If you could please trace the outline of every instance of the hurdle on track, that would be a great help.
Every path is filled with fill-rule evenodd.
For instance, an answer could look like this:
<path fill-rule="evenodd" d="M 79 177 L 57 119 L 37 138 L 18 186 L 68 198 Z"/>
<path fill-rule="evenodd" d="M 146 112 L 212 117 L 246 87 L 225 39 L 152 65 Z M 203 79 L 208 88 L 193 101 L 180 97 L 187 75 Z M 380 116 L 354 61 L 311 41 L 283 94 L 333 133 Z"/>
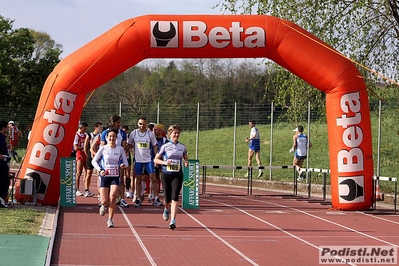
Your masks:
<path fill-rule="evenodd" d="M 247 182 L 247 195 L 252 195 L 252 182 L 253 180 L 252 173 L 254 169 L 292 169 L 295 167 L 291 165 L 287 166 L 254 166 L 250 167 L 246 166 L 230 166 L 210 165 L 202 165 L 203 172 L 202 183 L 202 194 L 206 194 L 207 174 L 207 169 L 232 169 L 230 170 L 239 169 L 247 169 L 248 173 Z"/>
<path fill-rule="evenodd" d="M 312 197 L 311 196 L 311 173 L 314 172 L 319 173 L 323 173 L 323 184 L 322 189 L 323 193 L 323 201 L 327 200 L 326 199 L 326 195 L 327 179 L 327 174 L 330 174 L 330 170 L 329 169 L 309 168 L 300 168 L 299 171 L 300 173 L 304 172 L 308 173 L 307 178 L 308 184 L 307 182 L 308 194 L 308 198 Z M 295 172 L 294 183 L 294 188 L 297 188 L 297 179 L 298 181 L 297 174 L 299 173 Z M 297 194 L 297 190 L 293 193 Z"/>
<path fill-rule="evenodd" d="M 394 203 L 393 201 L 394 207 L 394 212 L 396 215 L 397 194 L 397 187 L 398 181 L 396 177 L 385 177 L 374 175 L 373 178 L 374 182 L 373 183 L 373 192 L 374 190 L 373 197 L 373 208 L 375 211 L 377 207 L 376 192 L 376 186 L 378 181 L 385 181 L 394 182 Z"/>
<path fill-rule="evenodd" d="M 212 165 L 202 165 L 203 172 L 202 183 L 202 194 L 206 194 L 207 178 L 207 169 L 247 169 L 248 174 L 247 181 L 247 191 L 246 195 L 253 195 L 253 170 L 262 169 L 293 169 L 293 196 L 298 196 L 298 172 L 308 172 L 307 184 L 308 200 L 311 196 L 311 172 L 323 173 L 323 184 L 322 189 L 323 193 L 323 197 L 322 201 L 326 201 L 327 185 L 327 176 L 330 172 L 330 169 L 308 168 L 301 168 L 297 172 L 293 165 L 283 166 L 250 166 L 252 167 L 244 166 L 234 166 Z M 260 195 L 254 195 L 257 196 L 262 196 Z"/>

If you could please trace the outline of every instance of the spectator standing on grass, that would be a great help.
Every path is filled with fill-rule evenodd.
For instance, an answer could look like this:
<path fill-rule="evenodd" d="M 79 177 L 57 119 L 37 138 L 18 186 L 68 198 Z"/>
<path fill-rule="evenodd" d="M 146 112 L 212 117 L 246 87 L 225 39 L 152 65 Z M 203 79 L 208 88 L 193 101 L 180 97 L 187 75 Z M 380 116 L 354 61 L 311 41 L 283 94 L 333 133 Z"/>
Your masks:
<path fill-rule="evenodd" d="M 1 122 L 0 120 L 0 208 L 5 208 L 7 207 L 8 197 L 8 192 L 10 184 L 9 172 L 9 168 L 8 163 L 10 159 L 10 157 L 8 153 L 8 147 L 6 139 L 8 128 L 7 122 L 2 120 Z"/>
<path fill-rule="evenodd" d="M 188 168 L 188 158 L 186 146 L 178 141 L 182 129 L 177 125 L 172 125 L 168 128 L 169 142 L 161 147 L 154 160 L 156 164 L 162 165 L 162 179 L 161 179 L 164 192 L 164 197 L 165 205 L 163 213 L 163 219 L 168 222 L 170 214 L 171 218 L 169 229 L 175 230 L 176 226 L 176 218 L 178 210 L 179 197 L 183 182 L 183 173 L 182 168 L 184 159 L 184 166 Z"/>
<path fill-rule="evenodd" d="M 291 153 L 295 151 L 294 155 L 293 164 L 298 172 L 298 179 L 302 179 L 304 178 L 305 172 L 301 173 L 300 170 L 301 169 L 304 161 L 307 157 L 308 140 L 307 136 L 303 133 L 304 129 L 302 125 L 298 125 L 298 127 L 293 131 L 295 132 L 293 136 L 293 145 L 291 149 L 290 150 Z M 309 140 L 309 149 L 312 145 L 312 144 Z"/>
<path fill-rule="evenodd" d="M 254 126 L 256 125 L 255 121 L 251 120 L 250 122 L 249 120 L 249 127 L 251 128 L 250 135 L 250 136 L 246 138 L 245 142 L 249 143 L 248 158 L 248 167 L 252 167 L 252 160 L 254 153 L 258 166 L 260 167 L 261 165 L 260 152 L 260 137 L 259 130 Z M 263 172 L 260 168 L 259 170 L 258 178 L 262 176 Z M 248 177 L 248 171 L 245 175 L 245 177 Z"/>
<path fill-rule="evenodd" d="M 16 162 L 18 163 L 20 162 L 22 158 L 21 157 L 16 151 L 17 147 L 18 149 L 19 142 L 19 138 L 21 135 L 21 133 L 15 124 L 15 122 L 13 121 L 9 121 L 8 124 L 9 130 L 9 134 L 11 149 L 11 155 Z"/>
<path fill-rule="evenodd" d="M 110 128 L 106 133 L 107 144 L 100 147 L 100 148 L 94 157 L 92 161 L 93 166 L 97 169 L 100 179 L 100 185 L 101 205 L 99 211 L 100 215 L 104 216 L 108 208 L 108 213 L 107 228 L 114 227 L 113 218 L 116 206 L 116 199 L 119 194 L 120 175 L 121 169 L 125 169 L 128 165 L 126 154 L 124 148 L 116 143 L 118 132 L 118 130 L 114 128 Z"/>
<path fill-rule="evenodd" d="M 86 164 L 86 168 L 87 168 L 86 172 L 85 181 L 85 188 L 84 197 L 91 197 L 95 195 L 90 191 L 91 176 L 92 177 L 94 166 L 93 166 L 91 161 L 95 154 L 92 154 L 91 150 L 91 146 L 96 137 L 100 134 L 101 134 L 102 124 L 101 122 L 96 122 L 93 127 L 94 127 L 93 131 L 91 133 L 87 134 L 84 145 L 84 150 L 87 157 Z"/>
<path fill-rule="evenodd" d="M 76 188 L 77 188 L 76 192 L 76 196 L 83 196 L 84 194 L 80 191 L 79 186 L 80 188 L 80 177 L 84 169 L 84 175 L 83 173 L 84 178 L 86 176 L 87 168 L 86 166 L 87 156 L 84 150 L 84 145 L 87 134 L 86 132 L 88 125 L 86 122 L 80 122 L 78 126 L 78 129 L 75 135 L 74 141 L 73 146 L 74 144 L 74 149 L 76 152 Z"/>

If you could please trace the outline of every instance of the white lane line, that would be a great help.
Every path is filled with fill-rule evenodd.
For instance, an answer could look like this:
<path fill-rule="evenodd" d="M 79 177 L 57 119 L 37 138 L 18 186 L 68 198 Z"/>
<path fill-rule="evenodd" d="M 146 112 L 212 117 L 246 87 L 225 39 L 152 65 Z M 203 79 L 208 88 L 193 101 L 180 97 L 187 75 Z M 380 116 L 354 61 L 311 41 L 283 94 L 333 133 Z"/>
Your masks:
<path fill-rule="evenodd" d="M 321 251 L 322 251 L 322 248 L 319 247 L 285 230 L 277 226 L 262 219 L 243 210 L 234 206 L 221 202 L 216 201 L 207 199 L 203 199 L 201 200 L 206 200 L 232 208 L 241 212 L 255 219 L 272 227 L 296 239 L 308 245 Z M 334 258 L 341 259 L 342 261 L 346 261 L 344 259 L 338 256 L 333 256 Z M 345 263 L 351 265 L 355 265 L 357 264 L 349 263 Z"/>
<path fill-rule="evenodd" d="M 205 225 L 198 220 L 190 214 L 185 211 L 184 209 L 180 208 L 179 209 L 187 215 L 193 220 L 201 226 L 211 234 L 227 246 L 231 249 L 248 262 L 252 265 L 254 265 L 258 266 L 258 264 L 252 260 L 229 243 L 219 236 Z"/>
<path fill-rule="evenodd" d="M 289 209 L 312 217 L 326 222 L 337 226 L 348 230 L 353 232 L 364 236 L 375 240 L 386 244 L 394 247 L 398 248 L 399 246 L 395 244 L 376 237 L 367 234 L 349 227 L 332 221 L 326 219 L 312 214 L 298 209 L 279 204 L 262 201 L 260 200 L 250 199 L 248 200 L 265 203 L 267 204 Z M 236 196 L 231 196 L 234 197 Z"/>
<path fill-rule="evenodd" d="M 399 222 L 394 221 L 387 219 L 382 218 L 378 216 L 373 215 L 366 213 L 358 211 L 356 212 L 373 218 L 382 220 L 390 223 L 397 224 L 399 225 Z"/>
<path fill-rule="evenodd" d="M 123 209 L 119 206 L 118 206 L 125 220 L 129 226 L 133 234 L 137 240 L 142 249 L 151 265 L 157 265 L 153 259 L 151 255 L 144 244 L 140 237 L 137 233 L 127 216 Z"/>

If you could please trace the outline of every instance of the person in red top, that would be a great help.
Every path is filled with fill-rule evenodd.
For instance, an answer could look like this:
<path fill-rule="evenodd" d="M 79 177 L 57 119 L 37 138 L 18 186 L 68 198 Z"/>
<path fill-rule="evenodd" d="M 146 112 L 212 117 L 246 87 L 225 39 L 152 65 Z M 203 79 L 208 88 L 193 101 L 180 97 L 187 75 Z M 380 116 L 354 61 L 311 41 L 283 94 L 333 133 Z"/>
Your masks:
<path fill-rule="evenodd" d="M 15 125 L 14 121 L 9 121 L 8 124 L 9 130 L 9 134 L 11 149 L 11 154 L 14 159 L 16 162 L 20 162 L 22 158 L 18 154 L 16 151 L 16 150 L 18 146 L 18 141 L 19 137 L 21 134 L 17 127 Z"/>
<path fill-rule="evenodd" d="M 75 135 L 75 138 L 73 143 L 74 147 L 74 149 L 76 152 L 76 188 L 77 188 L 76 192 L 76 196 L 84 196 L 83 192 L 81 192 L 79 188 L 80 184 L 80 177 L 84 169 L 84 176 L 86 176 L 87 168 L 86 166 L 87 156 L 84 149 L 84 145 L 87 134 L 86 132 L 88 125 L 86 122 L 80 122 L 78 126 L 78 130 Z"/>

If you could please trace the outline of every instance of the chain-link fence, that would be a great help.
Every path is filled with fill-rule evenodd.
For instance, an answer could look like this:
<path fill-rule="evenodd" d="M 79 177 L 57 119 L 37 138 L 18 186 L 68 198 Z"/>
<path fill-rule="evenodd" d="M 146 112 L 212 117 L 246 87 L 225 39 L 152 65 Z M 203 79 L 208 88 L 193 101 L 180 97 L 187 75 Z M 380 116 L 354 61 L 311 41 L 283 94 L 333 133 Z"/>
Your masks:
<path fill-rule="evenodd" d="M 231 158 L 228 162 L 246 165 L 246 156 L 242 154 L 236 155 L 234 151 L 236 143 L 241 143 L 241 135 L 236 139 L 236 128 L 244 127 L 246 134 L 250 132 L 247 126 L 249 120 L 255 120 L 258 127 L 262 128 L 262 138 L 270 147 L 270 151 L 265 148 L 263 152 L 263 165 L 286 165 L 292 163 L 285 157 L 279 158 L 273 155 L 275 151 L 271 146 L 281 141 L 275 134 L 273 137 L 273 130 L 285 128 L 288 141 L 287 147 L 291 147 L 292 129 L 301 124 L 305 127 L 310 139 L 325 138 L 325 146 L 316 154 L 311 153 L 308 161 L 310 167 L 325 168 L 330 166 L 318 165 L 316 158 L 323 156 L 328 156 L 327 138 L 326 133 L 326 119 L 324 114 L 314 110 L 303 110 L 302 117 L 306 118 L 299 121 L 292 117 L 288 117 L 286 111 L 289 106 L 273 106 L 273 104 L 224 104 L 220 105 L 182 104 L 175 106 L 164 106 L 158 103 L 150 104 L 136 105 L 135 109 L 128 105 L 120 103 L 111 103 L 98 105 L 89 102 L 82 111 L 81 120 L 88 122 L 90 131 L 92 125 L 98 121 L 106 124 L 111 114 L 119 114 L 122 118 L 122 124 L 128 124 L 132 129 L 136 128 L 136 121 L 139 116 L 145 116 L 148 122 L 163 123 L 166 127 L 172 124 L 178 124 L 186 131 L 205 132 L 225 128 L 233 128 L 231 140 L 220 140 L 216 135 L 213 141 L 229 147 L 226 151 Z M 373 143 L 373 151 L 376 173 L 387 176 L 398 176 L 397 148 L 398 130 L 399 125 L 396 116 L 396 106 L 392 106 L 378 102 L 370 102 Z M 33 121 L 36 110 L 10 110 L 0 108 L 0 119 L 8 121 L 13 120 L 23 134 L 20 138 L 20 147 L 26 147 L 28 132 Z M 191 141 L 196 144 L 196 158 L 201 147 L 201 138 Z M 210 161 L 203 157 L 199 158 L 208 164 L 218 165 L 219 161 Z M 325 126 L 325 130 L 320 130 L 320 126 Z"/>

